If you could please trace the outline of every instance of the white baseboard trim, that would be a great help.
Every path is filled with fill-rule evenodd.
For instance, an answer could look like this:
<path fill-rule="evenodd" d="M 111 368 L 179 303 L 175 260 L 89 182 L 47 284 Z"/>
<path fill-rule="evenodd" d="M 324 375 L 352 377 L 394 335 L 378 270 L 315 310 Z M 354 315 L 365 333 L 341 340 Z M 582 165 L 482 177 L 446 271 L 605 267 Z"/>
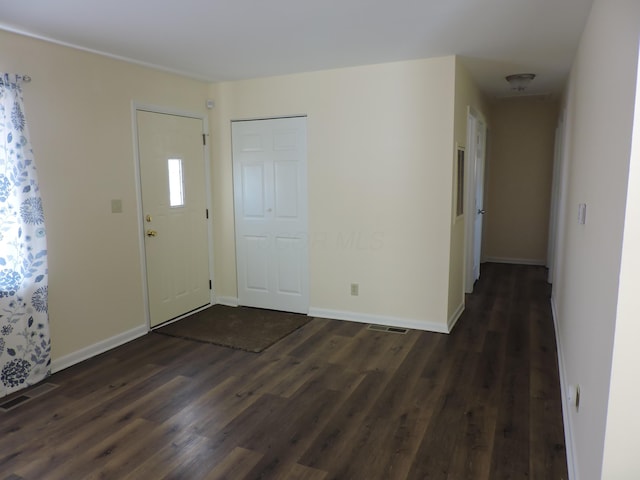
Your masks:
<path fill-rule="evenodd" d="M 105 352 L 147 334 L 149 330 L 147 325 L 140 325 L 140 326 L 89 346 L 57 359 L 52 359 L 52 373 L 58 372 L 83 361 Z"/>
<path fill-rule="evenodd" d="M 545 260 L 525 259 L 519 258 L 497 257 L 487 257 L 483 259 L 483 263 L 487 262 L 492 263 L 518 264 L 520 265 L 543 266 L 547 265 Z"/>
<path fill-rule="evenodd" d="M 573 434 L 571 425 L 570 414 L 570 407 L 568 397 L 568 386 L 566 375 L 564 358 L 560 336 L 557 311 L 555 301 L 555 297 L 552 296 L 551 301 L 550 300 L 555 333 L 557 349 L 557 353 L 561 391 L 561 399 L 563 418 L 568 474 L 568 480 L 577 480 L 575 460 Z"/>
<path fill-rule="evenodd" d="M 215 304 L 219 304 L 227 306 L 236 307 L 240 304 L 237 297 L 216 296 L 215 299 Z"/>
<path fill-rule="evenodd" d="M 439 333 L 449 333 L 447 325 L 438 323 L 405 318 L 375 315 L 349 311 L 342 311 L 310 307 L 308 316 L 348 321 L 361 323 L 374 324 L 434 332 Z"/>
<path fill-rule="evenodd" d="M 465 306 L 462 302 L 452 315 L 448 320 L 447 324 L 448 332 L 449 333 L 451 332 L 464 311 Z"/>

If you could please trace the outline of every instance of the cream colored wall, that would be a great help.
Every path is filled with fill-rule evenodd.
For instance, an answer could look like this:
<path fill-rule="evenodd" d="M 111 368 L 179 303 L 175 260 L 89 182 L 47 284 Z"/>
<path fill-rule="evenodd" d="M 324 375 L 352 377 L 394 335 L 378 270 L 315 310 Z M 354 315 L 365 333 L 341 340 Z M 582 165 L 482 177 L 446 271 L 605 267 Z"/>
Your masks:
<path fill-rule="evenodd" d="M 602 478 L 621 479 L 640 479 L 640 459 L 635 438 L 636 432 L 640 431 L 640 415 L 638 415 L 638 405 L 640 401 L 640 369 L 638 359 L 638 341 L 640 337 L 640 323 L 637 316 L 640 311 L 640 296 L 637 291 L 640 282 L 640 74 L 636 82 L 636 93 L 632 149 L 630 167 L 622 253 L 622 261 L 620 277 L 612 370 L 609 396 Z"/>
<path fill-rule="evenodd" d="M 555 137 L 558 107 L 556 102 L 534 97 L 497 100 L 491 106 L 492 118 L 491 139 L 487 166 L 488 170 L 485 208 L 487 212 L 484 223 L 485 233 L 483 239 L 483 258 L 487 260 L 509 261 L 538 264 L 545 264 L 547 256 L 549 214 Z"/>
<path fill-rule="evenodd" d="M 566 97 L 568 157 L 564 159 L 568 169 L 567 188 L 562 192 L 566 202 L 565 221 L 560 225 L 557 264 L 552 300 L 558 326 L 558 342 L 562 363 L 561 375 L 566 385 L 580 385 L 582 394 L 579 412 L 570 407 L 566 413 L 573 447 L 571 453 L 576 469 L 574 478 L 584 480 L 623 480 L 637 478 L 636 472 L 617 473 L 613 465 L 601 476 L 608 406 L 619 408 L 617 393 L 625 393 L 619 382 L 637 382 L 637 335 L 633 337 L 633 348 L 624 342 L 613 347 L 616 318 L 621 313 L 621 333 L 637 334 L 636 328 L 629 329 L 630 314 L 637 324 L 637 311 L 629 312 L 629 303 L 618 305 L 618 293 L 628 300 L 629 276 L 637 280 L 637 276 L 626 270 L 618 291 L 626 204 L 640 24 L 640 3 L 627 0 L 595 0 L 574 64 Z M 637 431 L 612 425 L 611 444 L 614 450 L 624 442 L 634 443 Z M 586 225 L 578 225 L 577 215 L 579 203 L 587 203 Z M 615 388 L 609 391 L 613 356 L 617 359 L 614 368 Z M 624 460 L 637 466 L 637 447 Z M 635 402 L 627 420 L 637 417 Z M 633 282 L 633 295 L 637 296 L 638 284 Z M 619 365 L 627 359 L 634 365 Z M 608 418 L 616 418 L 612 410 Z"/>
<path fill-rule="evenodd" d="M 259 118 L 301 114 L 308 115 L 308 173 L 310 249 L 310 302 L 312 308 L 400 318 L 426 326 L 446 327 L 447 313 L 451 213 L 453 113 L 455 57 L 441 58 L 367 66 L 220 84 L 211 87 L 211 96 L 217 101 L 212 116 L 214 155 L 213 172 L 217 294 L 222 297 L 236 297 L 230 121 L 234 119 Z M 349 284 L 360 283 L 360 296 L 350 296 Z"/>
<path fill-rule="evenodd" d="M 207 84 L 6 32 L 0 30 L 0 70 L 28 74 L 34 79 L 24 87 L 25 107 L 39 174 L 46 218 L 49 259 L 49 305 L 53 360 L 58 359 L 146 324 L 143 295 L 138 223 L 131 106 L 134 101 L 201 113 L 209 90 Z M 111 214 L 110 199 L 122 199 L 123 214 Z"/>
<path fill-rule="evenodd" d="M 482 115 L 489 126 L 491 125 L 488 115 L 488 106 L 484 97 L 473 82 L 462 60 L 457 56 L 456 63 L 454 138 L 454 143 L 452 147 L 452 162 L 456 161 L 456 144 L 465 148 L 465 171 L 469 173 L 467 141 L 467 119 L 468 107 L 472 107 L 477 112 Z M 451 252 L 450 256 L 448 318 L 452 319 L 455 314 L 459 312 L 464 303 L 465 271 L 465 215 L 452 220 L 451 231 Z M 452 187 L 455 192 L 455 171 L 452 178 Z M 465 181 L 467 188 L 469 180 L 468 175 Z"/>
<path fill-rule="evenodd" d="M 312 307 L 407 319 L 427 327 L 446 328 L 447 306 L 450 210 L 440 208 L 451 201 L 451 149 L 455 63 L 454 57 L 345 69 L 267 79 L 212 85 L 10 33 L 0 31 L 1 70 L 28 73 L 34 80 L 25 87 L 25 103 L 41 179 L 48 231 L 50 284 L 50 317 L 54 362 L 146 325 L 137 216 L 137 203 L 131 109 L 132 101 L 203 114 L 205 98 L 213 97 L 218 104 L 210 114 L 212 138 L 215 244 L 215 287 L 218 298 L 236 297 L 230 141 L 230 119 L 298 114 L 309 115 L 309 176 L 311 247 L 311 301 Z M 110 199 L 122 199 L 124 212 L 116 215 L 110 212 Z M 360 282 L 360 297 L 349 296 L 349 283 Z"/>

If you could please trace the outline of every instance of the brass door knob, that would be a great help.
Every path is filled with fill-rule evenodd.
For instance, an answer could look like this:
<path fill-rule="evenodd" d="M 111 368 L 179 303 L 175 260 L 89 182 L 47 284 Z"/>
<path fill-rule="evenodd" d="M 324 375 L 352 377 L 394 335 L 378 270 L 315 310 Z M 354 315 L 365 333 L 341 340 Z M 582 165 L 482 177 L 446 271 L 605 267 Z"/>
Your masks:
<path fill-rule="evenodd" d="M 157 236 L 157 231 L 153 230 L 147 230 L 146 232 L 146 236 L 150 237 L 154 237 Z"/>

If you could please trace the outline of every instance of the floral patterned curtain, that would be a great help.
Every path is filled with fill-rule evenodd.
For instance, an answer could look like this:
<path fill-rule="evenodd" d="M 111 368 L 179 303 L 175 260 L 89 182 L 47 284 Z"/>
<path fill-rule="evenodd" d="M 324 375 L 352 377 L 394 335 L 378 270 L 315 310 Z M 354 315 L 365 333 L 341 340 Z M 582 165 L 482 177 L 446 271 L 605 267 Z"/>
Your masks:
<path fill-rule="evenodd" d="M 36 175 L 36 170 L 28 135 L 19 76 L 0 75 L 0 398 L 39 381 L 50 374 L 50 346 L 47 296 L 48 292 L 47 253 L 43 208 Z"/>

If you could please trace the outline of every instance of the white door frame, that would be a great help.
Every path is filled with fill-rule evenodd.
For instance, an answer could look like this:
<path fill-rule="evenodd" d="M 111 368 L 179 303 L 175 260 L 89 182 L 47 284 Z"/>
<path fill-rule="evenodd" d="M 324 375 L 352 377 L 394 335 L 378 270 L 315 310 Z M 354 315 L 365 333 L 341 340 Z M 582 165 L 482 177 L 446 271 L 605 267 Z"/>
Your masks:
<path fill-rule="evenodd" d="M 485 126 L 485 137 L 486 135 L 486 123 L 481 113 L 469 106 L 467 110 L 467 146 L 466 151 L 467 165 L 465 201 L 465 209 L 466 213 L 465 217 L 465 293 L 472 293 L 475 281 L 473 269 L 474 265 L 475 220 L 477 214 L 476 201 L 476 188 L 477 184 L 476 157 L 477 152 L 476 139 L 477 123 L 482 122 Z M 485 148 L 484 159 L 486 164 L 486 139 L 484 140 Z"/>
<path fill-rule="evenodd" d="M 236 119 L 231 120 L 232 130 L 234 122 L 246 122 L 275 120 L 298 119 L 304 119 L 305 123 L 305 135 L 306 137 L 308 125 L 307 121 L 308 117 L 305 113 L 296 115 L 290 115 L 271 117 L 263 117 Z M 232 158 L 234 181 L 234 222 L 235 236 L 236 258 L 236 269 L 239 270 L 239 264 L 238 255 L 240 251 L 238 244 L 238 228 L 237 224 L 238 220 L 237 214 L 238 210 L 237 198 L 236 197 L 237 192 L 235 183 L 236 181 L 236 158 Z M 306 208 L 304 212 L 305 234 L 308 240 L 308 148 L 305 143 L 305 155 L 304 159 L 305 167 L 304 192 Z M 308 314 L 310 306 L 310 295 L 309 266 L 310 264 L 308 246 L 307 245 L 305 258 L 306 268 L 306 272 L 303 290 L 305 290 L 304 295 L 306 302 L 304 312 L 297 312 Z M 240 276 L 237 274 L 238 288 L 238 304 L 242 304 L 240 301 Z M 258 306 L 258 308 L 272 308 L 268 306 Z M 234 149 L 232 144 L 232 157 L 234 157 Z"/>
<path fill-rule="evenodd" d="M 563 134 L 564 128 L 561 117 L 555 132 L 554 155 L 550 211 L 549 220 L 548 247 L 546 265 L 548 269 L 548 275 L 547 282 L 551 283 L 554 276 L 555 262 L 556 237 L 558 216 L 559 198 L 559 192 L 561 181 L 561 169 L 562 165 L 561 158 L 563 147 Z"/>
<path fill-rule="evenodd" d="M 557 165 L 554 166 L 554 176 L 553 183 L 556 184 L 556 197 L 552 207 L 554 211 L 553 217 L 554 225 L 553 257 L 549 266 L 549 274 L 548 282 L 553 284 L 552 299 L 558 297 L 560 288 L 559 281 L 563 276 L 562 265 L 562 260 L 565 252 L 561 250 L 564 245 L 564 240 L 566 233 L 567 203 L 569 170 L 570 166 L 569 161 L 571 154 L 571 126 L 573 123 L 571 109 L 566 108 L 560 113 L 558 126 L 559 134 L 559 141 L 557 147 Z M 555 173 L 559 174 L 556 180 Z"/>
<path fill-rule="evenodd" d="M 212 286 L 210 293 L 209 305 L 205 306 L 201 310 L 215 303 L 215 280 L 213 276 L 214 268 L 213 249 L 213 233 L 211 195 L 211 173 L 208 116 L 187 111 L 140 103 L 133 101 L 131 107 L 132 117 L 133 143 L 135 166 L 135 182 L 137 205 L 137 215 L 139 239 L 139 252 L 141 264 L 142 284 L 142 290 L 144 301 L 144 306 L 147 329 L 151 331 L 150 322 L 150 316 L 145 245 L 145 228 L 142 202 L 141 171 L 139 152 L 139 140 L 137 122 L 137 112 L 141 111 L 185 117 L 201 120 L 203 127 L 203 134 L 205 139 L 204 152 L 206 204 L 209 213 L 207 221 L 209 260 L 209 269 Z M 184 315 L 162 324 L 163 326 L 183 318 Z"/>

